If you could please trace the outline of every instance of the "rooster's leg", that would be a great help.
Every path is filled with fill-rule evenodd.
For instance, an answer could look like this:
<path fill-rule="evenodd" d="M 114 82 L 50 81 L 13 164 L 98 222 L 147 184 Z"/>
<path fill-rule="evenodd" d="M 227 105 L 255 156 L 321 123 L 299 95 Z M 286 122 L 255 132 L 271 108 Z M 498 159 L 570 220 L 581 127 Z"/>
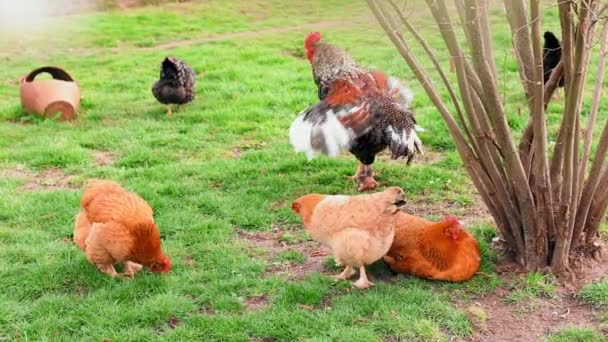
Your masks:
<path fill-rule="evenodd" d="M 172 107 L 171 105 L 167 105 L 167 115 L 170 116 L 172 115 Z"/>
<path fill-rule="evenodd" d="M 124 264 L 124 268 L 123 273 L 119 274 L 122 276 L 128 277 L 132 277 L 143 268 L 143 266 L 139 264 L 129 261 L 125 261 Z"/>
<path fill-rule="evenodd" d="M 366 165 L 361 163 L 358 168 L 354 178 L 358 185 L 358 191 L 363 191 L 374 190 L 378 185 L 377 181 L 374 178 L 374 173 L 371 165 Z"/>
<path fill-rule="evenodd" d="M 334 279 L 339 280 L 347 280 L 351 278 L 355 273 L 355 270 L 350 266 L 346 266 L 342 273 L 336 276 L 334 276 Z"/>
<path fill-rule="evenodd" d="M 118 274 L 112 264 L 97 264 L 98 269 L 102 272 L 109 275 L 114 278 L 114 277 L 118 276 Z"/>
<path fill-rule="evenodd" d="M 359 179 L 360 175 L 363 171 L 363 169 L 365 166 L 364 164 L 360 163 L 359 164 L 357 168 L 356 173 L 352 176 L 348 176 L 346 177 L 352 180 L 356 181 Z"/>
<path fill-rule="evenodd" d="M 370 287 L 371 286 L 375 285 L 375 284 L 369 281 L 366 274 L 365 267 L 366 266 L 361 266 L 360 269 L 360 278 L 354 283 L 353 284 L 356 288 L 361 289 L 365 289 Z"/>

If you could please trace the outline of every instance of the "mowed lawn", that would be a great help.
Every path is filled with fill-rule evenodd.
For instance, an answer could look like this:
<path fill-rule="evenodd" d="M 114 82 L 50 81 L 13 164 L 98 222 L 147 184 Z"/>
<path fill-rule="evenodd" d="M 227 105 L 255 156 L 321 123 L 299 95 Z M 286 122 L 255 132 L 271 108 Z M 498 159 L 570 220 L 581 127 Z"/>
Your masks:
<path fill-rule="evenodd" d="M 144 340 L 255 341 L 383 341 L 471 339 L 479 331 L 468 309 L 475 297 L 491 293 L 505 282 L 493 271 L 496 257 L 489 244 L 495 234 L 440 117 L 363 2 L 345 0 L 292 2 L 274 0 L 228 1 L 211 0 L 56 18 L 54 28 L 0 40 L 0 193 L 0 340 L 53 341 L 140 341 Z M 478 238 L 483 252 L 482 274 L 460 285 L 390 275 L 381 261 L 371 269 L 377 285 L 368 291 L 354 290 L 348 282 L 335 282 L 329 277 L 338 272 L 330 257 L 310 263 L 310 243 L 289 207 L 292 200 L 309 192 L 355 194 L 355 185 L 345 177 L 354 174 L 357 161 L 348 154 L 336 159 L 319 158 L 310 162 L 293 152 L 288 142 L 288 126 L 298 112 L 318 99 L 308 63 L 301 48 L 306 33 L 321 30 L 326 40 L 347 49 L 361 64 L 384 70 L 403 79 L 415 92 L 414 108 L 419 124 L 427 131 L 421 135 L 427 155 L 408 166 L 382 158 L 375 164 L 381 186 L 400 186 L 407 192 L 408 212 L 436 220 L 449 213 L 461 217 Z M 166 277 L 144 271 L 132 279 L 111 279 L 92 266 L 70 240 L 83 184 L 94 178 L 111 179 L 140 194 L 153 206 L 166 253 L 175 265 Z M 67 69 L 82 87 L 81 116 L 74 123 L 60 123 L 23 114 L 19 101 L 18 78 L 41 65 L 55 65 Z M 168 117 L 149 91 L 164 56 L 174 55 L 188 62 L 198 74 L 197 100 Z M 511 127 L 519 132 L 528 119 L 516 109 L 525 109 L 511 49 L 510 34 L 500 7 L 491 11 L 498 63 Z M 416 16 L 416 22 L 447 67 L 448 57 L 427 15 Z M 550 122 L 555 133 L 559 117 L 559 105 L 551 105 Z M 545 19 L 552 30 L 558 21 L 554 8 L 548 8 Z M 596 332 L 573 330 L 572 336 L 600 338 Z M 412 10 L 419 11 L 421 1 L 411 1 Z"/>

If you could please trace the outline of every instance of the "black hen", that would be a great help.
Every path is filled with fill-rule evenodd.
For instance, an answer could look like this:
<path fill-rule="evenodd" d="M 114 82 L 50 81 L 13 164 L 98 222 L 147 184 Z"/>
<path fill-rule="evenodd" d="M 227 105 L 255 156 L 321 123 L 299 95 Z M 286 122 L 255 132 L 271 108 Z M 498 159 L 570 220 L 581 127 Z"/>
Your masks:
<path fill-rule="evenodd" d="M 547 83 L 553 71 L 560 61 L 561 59 L 561 46 L 560 42 L 554 34 L 547 30 L 544 34 L 543 59 L 543 73 L 544 71 L 543 80 L 544 84 Z M 564 79 L 565 78 L 561 77 L 558 84 L 559 88 L 564 86 Z"/>
<path fill-rule="evenodd" d="M 184 62 L 174 57 L 166 57 L 161 65 L 160 78 L 152 87 L 152 93 L 159 102 L 168 105 L 168 115 L 172 114 L 171 104 L 176 104 L 179 106 L 193 101 L 195 97 L 195 86 L 196 78 L 193 69 Z"/>

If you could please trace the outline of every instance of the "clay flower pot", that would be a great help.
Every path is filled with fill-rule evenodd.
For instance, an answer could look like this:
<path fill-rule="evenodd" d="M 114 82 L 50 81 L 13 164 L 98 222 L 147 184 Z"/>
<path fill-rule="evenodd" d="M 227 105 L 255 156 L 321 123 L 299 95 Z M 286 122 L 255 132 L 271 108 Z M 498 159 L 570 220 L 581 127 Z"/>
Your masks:
<path fill-rule="evenodd" d="M 20 79 L 20 96 L 22 105 L 27 112 L 34 112 L 44 116 L 53 116 L 58 113 L 62 114 L 59 119 L 61 121 L 74 119 L 80 103 L 80 91 L 78 85 L 67 72 L 59 68 L 53 67 L 42 67 L 33 71 Z M 35 80 L 36 76 L 44 72 L 49 73 L 54 79 L 40 80 Z"/>

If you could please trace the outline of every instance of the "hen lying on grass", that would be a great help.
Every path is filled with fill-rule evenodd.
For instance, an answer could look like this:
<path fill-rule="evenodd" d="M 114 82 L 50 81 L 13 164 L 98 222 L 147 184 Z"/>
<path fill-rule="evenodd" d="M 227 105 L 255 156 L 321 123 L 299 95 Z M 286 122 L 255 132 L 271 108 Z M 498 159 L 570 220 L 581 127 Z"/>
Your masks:
<path fill-rule="evenodd" d="M 448 217 L 439 222 L 433 222 L 400 212 L 395 217 L 395 235 L 392 246 L 384 259 L 392 270 L 399 273 L 405 273 L 429 279 L 451 281 L 456 282 L 468 280 L 477 272 L 480 266 L 480 253 L 478 245 L 475 239 L 470 233 L 463 229 L 459 221 L 454 217 Z"/>

